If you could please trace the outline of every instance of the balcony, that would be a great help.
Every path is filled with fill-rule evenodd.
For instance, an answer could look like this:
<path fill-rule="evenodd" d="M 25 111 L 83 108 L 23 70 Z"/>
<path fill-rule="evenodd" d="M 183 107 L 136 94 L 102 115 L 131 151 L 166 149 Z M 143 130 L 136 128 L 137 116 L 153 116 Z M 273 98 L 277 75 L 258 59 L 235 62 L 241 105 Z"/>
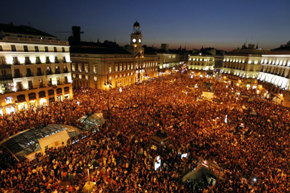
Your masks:
<path fill-rule="evenodd" d="M 4 75 L 0 76 L 0 81 L 11 80 L 12 80 L 12 74 L 7 74 L 9 75 Z"/>
<path fill-rule="evenodd" d="M 26 77 L 32 77 L 34 75 L 32 73 L 28 73 L 27 72 Z"/>
<path fill-rule="evenodd" d="M 56 74 L 60 74 L 61 73 L 60 70 L 56 70 L 55 73 Z"/>
<path fill-rule="evenodd" d="M 20 74 L 14 74 L 14 78 L 22 78 L 22 75 Z"/>

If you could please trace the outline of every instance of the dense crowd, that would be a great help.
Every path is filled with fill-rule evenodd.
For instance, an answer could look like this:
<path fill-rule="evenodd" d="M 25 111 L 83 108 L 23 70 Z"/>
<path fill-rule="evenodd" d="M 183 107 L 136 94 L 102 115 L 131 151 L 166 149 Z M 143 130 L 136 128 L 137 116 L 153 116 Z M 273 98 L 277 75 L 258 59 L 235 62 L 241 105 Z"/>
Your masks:
<path fill-rule="evenodd" d="M 109 112 L 106 123 L 97 131 L 85 131 L 79 136 L 70 140 L 82 139 L 75 143 L 70 143 L 64 147 L 56 149 L 48 149 L 45 155 L 38 154 L 36 160 L 20 162 L 14 167 L 1 170 L 0 185 L 2 192 L 80 192 L 88 180 L 94 182 L 94 192 L 185 192 L 189 191 L 180 181 L 185 169 L 193 169 L 196 165 L 196 160 L 201 159 L 218 164 L 221 174 L 215 186 L 207 191 L 218 192 L 289 192 L 288 172 L 289 134 L 289 124 L 290 116 L 289 109 L 272 103 L 255 95 L 255 90 L 238 87 L 210 77 L 206 78 L 177 74 L 149 80 L 138 85 L 132 85 L 122 89 L 112 89 L 108 91 L 103 91 L 91 89 L 83 89 L 75 92 L 74 99 L 55 103 L 40 109 L 22 112 L 0 118 L 1 139 L 5 138 L 27 128 L 43 126 L 52 123 L 61 123 L 78 126 L 76 120 L 82 116 L 94 112 Z M 162 164 L 161 168 L 155 171 L 153 166 L 154 160 L 160 154 L 152 146 L 151 137 L 160 129 L 165 130 L 169 138 L 169 142 L 165 153 L 161 155 Z M 201 95 L 203 90 L 212 90 L 215 94 L 214 101 L 202 100 Z M 180 159 L 180 153 L 189 153 L 188 158 Z"/>

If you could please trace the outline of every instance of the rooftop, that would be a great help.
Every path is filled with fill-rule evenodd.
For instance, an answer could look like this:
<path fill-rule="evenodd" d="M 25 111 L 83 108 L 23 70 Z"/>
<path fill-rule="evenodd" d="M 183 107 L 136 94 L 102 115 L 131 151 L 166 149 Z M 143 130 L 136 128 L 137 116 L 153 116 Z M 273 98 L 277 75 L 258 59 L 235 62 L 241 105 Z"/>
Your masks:
<path fill-rule="evenodd" d="M 0 24 L 0 32 L 8 33 L 21 34 L 29 35 L 44 36 L 51 37 L 55 38 L 56 37 L 47 33 L 34 28 L 29 26 L 22 25 L 16 26 L 18 25 L 8 24 Z"/>

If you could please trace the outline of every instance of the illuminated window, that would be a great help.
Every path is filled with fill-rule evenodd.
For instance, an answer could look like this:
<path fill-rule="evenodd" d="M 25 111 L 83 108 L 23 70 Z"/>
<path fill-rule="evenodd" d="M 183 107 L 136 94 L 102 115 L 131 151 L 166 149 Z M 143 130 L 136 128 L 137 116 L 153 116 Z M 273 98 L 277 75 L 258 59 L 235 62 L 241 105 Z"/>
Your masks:
<path fill-rule="evenodd" d="M 93 70 L 96 75 L 97 72 L 97 66 L 94 66 Z"/>
<path fill-rule="evenodd" d="M 6 97 L 5 100 L 7 104 L 13 103 L 12 102 L 12 97 Z"/>
<path fill-rule="evenodd" d="M 109 68 L 109 73 L 111 73 L 112 69 L 110 65 Z"/>

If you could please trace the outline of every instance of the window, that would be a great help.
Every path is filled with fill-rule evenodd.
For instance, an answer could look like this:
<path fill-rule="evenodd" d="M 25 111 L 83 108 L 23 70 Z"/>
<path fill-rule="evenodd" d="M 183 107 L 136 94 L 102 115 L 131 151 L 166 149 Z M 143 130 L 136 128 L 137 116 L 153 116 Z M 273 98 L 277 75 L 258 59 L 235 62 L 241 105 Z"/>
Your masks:
<path fill-rule="evenodd" d="M 41 76 L 42 75 L 41 70 L 41 68 L 37 68 L 37 76 Z"/>
<path fill-rule="evenodd" d="M 50 61 L 49 57 L 46 57 L 46 63 L 49 64 L 50 62 Z"/>
<path fill-rule="evenodd" d="M 16 51 L 16 46 L 15 45 L 11 45 L 11 51 Z"/>
<path fill-rule="evenodd" d="M 52 84 L 52 78 L 49 78 L 48 85 L 49 86 L 53 85 Z"/>
<path fill-rule="evenodd" d="M 68 79 L 66 75 L 64 78 L 64 83 L 67 84 L 68 84 Z"/>
<path fill-rule="evenodd" d="M 18 65 L 19 63 L 18 58 L 17 57 L 13 57 L 13 63 L 14 65 Z"/>
<path fill-rule="evenodd" d="M 41 62 L 40 57 L 36 57 L 36 64 L 41 64 Z"/>
<path fill-rule="evenodd" d="M 48 47 L 45 47 L 45 52 L 48 52 Z"/>
<path fill-rule="evenodd" d="M 21 82 L 17 82 L 17 86 L 16 87 L 18 91 L 19 91 L 23 90 L 23 86 Z M 18 99 L 18 101 L 19 101 L 19 100 Z"/>
<path fill-rule="evenodd" d="M 59 63 L 58 57 L 55 57 L 55 63 Z"/>
<path fill-rule="evenodd" d="M 56 66 L 55 72 L 56 74 L 60 74 L 60 70 L 58 66 Z"/>
<path fill-rule="evenodd" d="M 68 73 L 68 69 L 65 65 L 63 68 L 63 73 Z"/>
<path fill-rule="evenodd" d="M 33 47 L 35 48 L 35 52 L 39 52 L 39 50 L 38 46 Z"/>
<path fill-rule="evenodd" d="M 62 62 L 65 63 L 66 63 L 66 58 L 64 56 Z"/>
<path fill-rule="evenodd" d="M 31 62 L 29 58 L 30 57 L 25 57 L 25 64 L 31 64 Z"/>
<path fill-rule="evenodd" d="M 88 64 L 85 64 L 85 72 L 88 73 Z"/>
<path fill-rule="evenodd" d="M 27 77 L 31 77 L 32 75 L 31 69 L 29 68 L 27 68 L 27 72 L 26 75 Z"/>
<path fill-rule="evenodd" d="M 19 69 L 15 69 L 14 72 L 14 78 L 18 78 L 21 77 L 20 70 Z"/>
<path fill-rule="evenodd" d="M 28 80 L 28 85 L 29 89 L 33 89 L 33 83 L 31 79 L 29 82 Z"/>
<path fill-rule="evenodd" d="M 2 45 L 0 45 L 0 51 L 3 51 Z"/>
<path fill-rule="evenodd" d="M 63 46 L 62 48 L 62 52 L 65 52 L 65 48 Z"/>
<path fill-rule="evenodd" d="M 46 74 L 48 75 L 52 74 L 51 68 L 49 67 L 47 67 Z"/>
<path fill-rule="evenodd" d="M 112 69 L 110 65 L 109 68 L 109 73 L 111 73 Z"/>
<path fill-rule="evenodd" d="M 97 66 L 94 66 L 93 70 L 96 75 L 97 72 Z"/>
<path fill-rule="evenodd" d="M 24 52 L 28 52 L 28 48 L 25 44 L 24 48 Z"/>
<path fill-rule="evenodd" d="M 60 79 L 60 77 L 57 77 L 57 85 L 60 85 L 61 84 Z"/>
<path fill-rule="evenodd" d="M 55 46 L 54 48 L 54 52 L 57 52 L 57 48 Z"/>

